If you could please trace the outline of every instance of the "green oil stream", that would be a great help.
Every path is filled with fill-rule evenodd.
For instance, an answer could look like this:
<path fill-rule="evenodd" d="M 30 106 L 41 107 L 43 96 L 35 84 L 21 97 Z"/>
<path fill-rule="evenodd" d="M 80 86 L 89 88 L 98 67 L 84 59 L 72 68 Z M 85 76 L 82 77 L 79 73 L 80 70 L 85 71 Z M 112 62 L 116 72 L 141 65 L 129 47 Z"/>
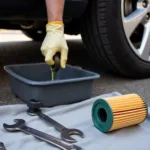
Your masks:
<path fill-rule="evenodd" d="M 54 81 L 55 77 L 55 73 L 53 69 L 51 68 L 50 67 L 51 71 L 51 80 Z"/>

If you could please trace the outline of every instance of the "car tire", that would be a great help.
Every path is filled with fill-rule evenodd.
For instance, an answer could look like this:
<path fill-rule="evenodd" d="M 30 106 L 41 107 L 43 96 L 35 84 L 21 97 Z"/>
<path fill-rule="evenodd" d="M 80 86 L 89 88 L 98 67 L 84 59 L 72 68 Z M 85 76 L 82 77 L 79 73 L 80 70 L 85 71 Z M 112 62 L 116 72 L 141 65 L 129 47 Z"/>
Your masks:
<path fill-rule="evenodd" d="M 34 40 L 35 41 L 40 41 L 44 40 L 46 33 L 44 30 L 25 30 L 23 31 L 22 31 L 26 36 Z"/>
<path fill-rule="evenodd" d="M 150 61 L 146 61 L 137 56 L 137 55 L 133 50 L 126 37 L 125 31 L 123 26 L 122 17 L 122 1 L 125 1 L 123 0 L 90 0 L 86 11 L 82 18 L 81 35 L 84 43 L 88 50 L 91 57 L 95 60 L 97 64 L 102 65 L 107 69 L 113 72 L 126 77 L 137 78 L 141 78 L 150 77 Z M 133 1 L 135 0 L 130 0 Z"/>

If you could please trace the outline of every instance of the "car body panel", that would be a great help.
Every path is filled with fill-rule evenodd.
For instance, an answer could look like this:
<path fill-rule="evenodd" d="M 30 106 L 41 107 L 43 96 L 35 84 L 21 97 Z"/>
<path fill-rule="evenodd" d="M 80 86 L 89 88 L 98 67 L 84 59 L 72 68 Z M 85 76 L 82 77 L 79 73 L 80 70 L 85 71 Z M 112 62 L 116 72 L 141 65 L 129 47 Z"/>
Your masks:
<path fill-rule="evenodd" d="M 45 0 L 12 0 L 14 1 L 9 0 L 5 0 L 0 3 L 0 20 L 45 20 L 47 19 L 46 10 Z M 79 18 L 85 10 L 88 3 L 88 0 L 65 0 L 64 18 L 73 19 L 75 18 Z M 65 20 L 67 19 L 63 19 Z"/>

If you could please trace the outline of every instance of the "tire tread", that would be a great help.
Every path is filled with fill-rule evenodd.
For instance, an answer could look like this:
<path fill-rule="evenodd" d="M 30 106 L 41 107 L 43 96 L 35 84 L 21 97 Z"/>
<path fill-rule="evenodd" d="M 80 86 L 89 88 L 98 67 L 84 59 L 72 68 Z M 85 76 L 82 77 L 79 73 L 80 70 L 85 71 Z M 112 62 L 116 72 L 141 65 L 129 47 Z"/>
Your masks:
<path fill-rule="evenodd" d="M 107 7 L 107 0 L 91 0 L 85 16 L 84 17 L 84 25 L 86 25 L 86 28 L 83 27 L 82 31 L 83 35 L 83 42 L 86 43 L 88 49 L 92 54 L 92 58 L 94 55 L 94 60 L 99 64 L 101 64 L 107 68 L 109 70 L 120 75 L 126 75 L 118 63 L 113 55 L 111 45 L 111 43 L 108 38 L 108 27 L 106 15 Z M 89 17 L 87 17 L 92 15 L 94 17 L 90 17 L 90 19 L 93 18 L 94 20 L 92 21 L 91 22 L 90 20 L 91 24 L 89 24 Z M 91 28 L 94 30 L 92 31 L 88 31 L 87 35 L 86 33 L 85 35 L 86 29 L 90 29 Z M 92 35 L 90 39 L 85 38 L 85 36 L 89 36 Z M 97 5 L 97 9 L 95 9 L 96 7 Z"/>

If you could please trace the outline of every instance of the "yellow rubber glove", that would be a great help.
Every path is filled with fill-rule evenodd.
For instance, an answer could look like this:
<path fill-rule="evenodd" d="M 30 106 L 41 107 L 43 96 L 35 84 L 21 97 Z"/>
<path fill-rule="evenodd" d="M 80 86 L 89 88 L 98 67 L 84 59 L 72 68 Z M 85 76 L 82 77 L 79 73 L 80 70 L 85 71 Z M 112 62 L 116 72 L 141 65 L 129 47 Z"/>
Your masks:
<path fill-rule="evenodd" d="M 42 44 L 41 49 L 42 54 L 45 56 L 45 62 L 49 65 L 54 65 L 54 61 L 53 59 L 54 55 L 58 52 L 60 52 L 61 55 L 60 60 L 60 64 L 62 68 L 64 68 L 66 67 L 66 63 L 68 58 L 68 48 L 64 35 L 64 27 L 63 23 L 59 22 L 51 22 L 46 25 L 46 29 L 47 33 L 45 38 Z"/>

